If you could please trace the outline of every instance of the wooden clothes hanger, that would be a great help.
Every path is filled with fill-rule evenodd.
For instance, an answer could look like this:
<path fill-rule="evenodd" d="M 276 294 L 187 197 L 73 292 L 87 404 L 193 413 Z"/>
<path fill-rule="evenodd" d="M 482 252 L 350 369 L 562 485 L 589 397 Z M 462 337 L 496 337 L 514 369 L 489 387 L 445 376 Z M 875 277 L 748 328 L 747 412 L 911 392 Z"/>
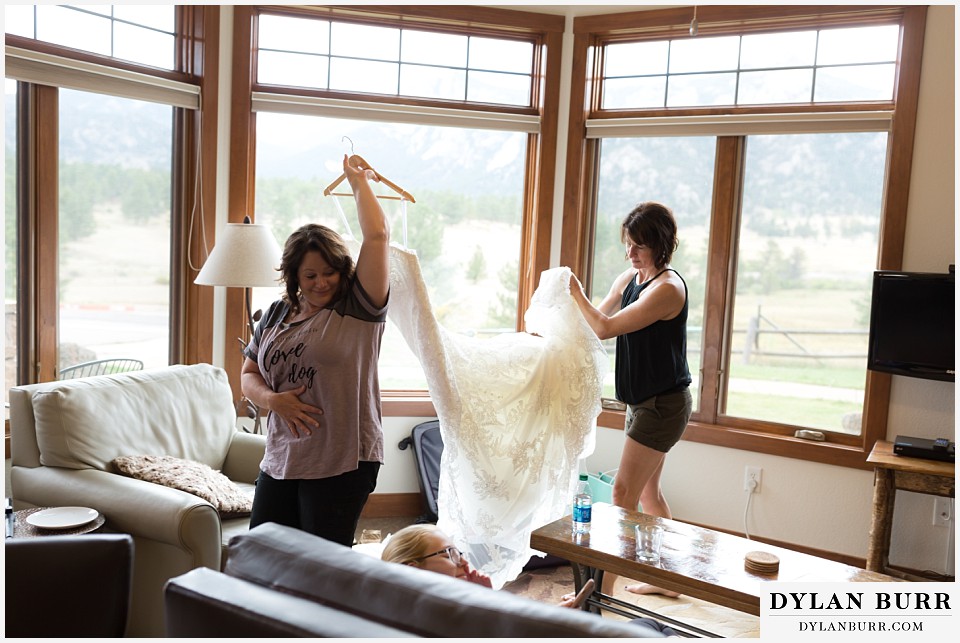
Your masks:
<path fill-rule="evenodd" d="M 405 200 L 415 204 L 415 198 L 403 189 L 391 181 L 374 170 L 370 164 L 359 155 L 353 154 L 348 159 L 348 163 L 354 167 L 373 171 L 379 181 L 399 194 L 399 196 L 385 195 L 377 195 L 378 198 Z M 334 193 L 333 191 L 340 183 L 346 179 L 346 173 L 341 173 L 339 177 L 326 187 L 323 192 L 324 196 L 334 195 L 335 196 L 353 196 L 353 193 Z"/>

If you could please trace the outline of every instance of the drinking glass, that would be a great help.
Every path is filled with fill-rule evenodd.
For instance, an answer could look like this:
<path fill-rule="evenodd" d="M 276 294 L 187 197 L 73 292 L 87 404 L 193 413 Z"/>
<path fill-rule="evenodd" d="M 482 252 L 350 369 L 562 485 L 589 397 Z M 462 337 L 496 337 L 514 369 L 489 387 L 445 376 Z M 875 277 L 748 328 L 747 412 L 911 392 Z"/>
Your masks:
<path fill-rule="evenodd" d="M 636 554 L 639 560 L 646 562 L 655 563 L 659 561 L 663 534 L 663 527 L 655 524 L 644 524 L 635 526 L 636 548 Z"/>

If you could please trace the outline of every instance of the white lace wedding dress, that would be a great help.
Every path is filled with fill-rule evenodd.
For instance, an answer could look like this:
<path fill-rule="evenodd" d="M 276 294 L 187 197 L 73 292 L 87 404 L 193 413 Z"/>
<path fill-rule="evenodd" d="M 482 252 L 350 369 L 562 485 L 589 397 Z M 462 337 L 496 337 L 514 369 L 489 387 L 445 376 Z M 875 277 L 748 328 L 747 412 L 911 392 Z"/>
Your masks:
<path fill-rule="evenodd" d="M 438 501 L 439 527 L 453 539 L 475 567 L 491 577 L 495 589 L 516 578 L 532 555 L 543 555 L 529 547 L 530 532 L 568 513 L 578 474 L 578 460 L 592 453 L 603 382 L 609 360 L 569 293 L 569 268 L 545 270 L 525 316 L 527 333 L 511 333 L 484 340 L 452 333 L 443 328 L 435 319 L 416 254 L 393 245 L 391 249 L 391 291 L 388 318 L 396 325 L 423 368 L 440 423 L 443 442 Z"/>

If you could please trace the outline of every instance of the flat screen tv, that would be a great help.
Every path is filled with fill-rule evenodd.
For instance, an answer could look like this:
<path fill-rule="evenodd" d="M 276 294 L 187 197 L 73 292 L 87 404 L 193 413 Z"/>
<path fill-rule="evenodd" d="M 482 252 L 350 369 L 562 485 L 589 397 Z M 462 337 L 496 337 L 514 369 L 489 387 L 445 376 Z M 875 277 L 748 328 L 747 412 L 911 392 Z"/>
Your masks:
<path fill-rule="evenodd" d="M 905 376 L 955 382 L 955 291 L 953 265 L 949 273 L 930 273 L 887 271 L 874 272 L 867 365 L 869 369 Z"/>

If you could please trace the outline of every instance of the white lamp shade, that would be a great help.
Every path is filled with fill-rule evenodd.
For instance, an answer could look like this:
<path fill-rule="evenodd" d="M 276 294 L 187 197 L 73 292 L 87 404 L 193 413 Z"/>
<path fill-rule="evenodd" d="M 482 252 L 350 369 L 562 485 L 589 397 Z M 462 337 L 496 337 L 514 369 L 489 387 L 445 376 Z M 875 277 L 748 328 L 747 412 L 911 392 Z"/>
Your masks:
<path fill-rule="evenodd" d="M 194 283 L 202 285 L 237 287 L 264 287 L 277 286 L 279 274 L 277 269 L 281 261 L 281 250 L 269 229 L 265 225 L 249 223 L 228 223 L 222 231 L 216 244 L 196 278 Z"/>

